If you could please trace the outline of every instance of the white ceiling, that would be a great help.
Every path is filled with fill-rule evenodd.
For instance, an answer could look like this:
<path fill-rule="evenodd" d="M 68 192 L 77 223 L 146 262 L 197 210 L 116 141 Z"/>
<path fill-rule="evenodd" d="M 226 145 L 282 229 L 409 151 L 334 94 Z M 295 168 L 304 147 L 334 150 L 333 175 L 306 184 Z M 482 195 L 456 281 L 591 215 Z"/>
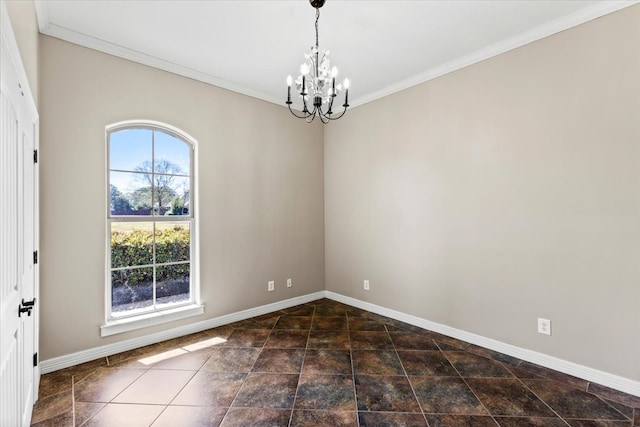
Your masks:
<path fill-rule="evenodd" d="M 282 105 L 286 97 L 286 75 L 297 75 L 304 54 L 315 41 L 314 23 L 315 11 L 306 0 L 241 1 L 137 0 L 35 0 L 40 29 L 42 33 Z M 340 78 L 350 77 L 350 100 L 352 105 L 359 105 L 414 85 L 630 5 L 637 1 L 526 0 L 424 1 L 389 0 L 385 1 L 328 0 L 322 9 L 319 24 L 320 50 L 330 49 L 333 64 L 339 67 Z"/>

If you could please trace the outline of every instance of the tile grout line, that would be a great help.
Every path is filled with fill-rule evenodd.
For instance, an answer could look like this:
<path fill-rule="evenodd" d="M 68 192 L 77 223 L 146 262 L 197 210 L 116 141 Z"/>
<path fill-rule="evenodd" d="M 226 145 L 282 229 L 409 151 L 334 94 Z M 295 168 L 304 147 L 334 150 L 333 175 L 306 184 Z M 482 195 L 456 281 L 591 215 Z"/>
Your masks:
<path fill-rule="evenodd" d="M 614 410 L 626 419 L 629 420 L 627 416 L 623 414 L 616 408 L 611 405 L 603 398 L 599 395 L 585 390 L 582 390 L 578 387 L 574 387 L 569 384 L 564 383 L 560 381 L 545 377 L 540 377 L 543 379 L 533 379 L 539 381 L 548 381 L 556 383 L 566 387 L 573 388 L 582 392 L 588 393 L 601 401 Z M 560 416 L 549 404 L 536 393 L 527 386 L 520 378 L 516 377 L 516 378 L 523 386 L 537 397 L 541 401 L 555 413 L 565 424 L 569 425 L 568 421 L 565 420 L 565 417 Z M 632 427 L 635 420 L 630 419 Z M 592 420 L 594 419 L 584 418 L 584 420 Z"/>
<path fill-rule="evenodd" d="M 512 373 L 516 380 L 518 380 L 523 387 L 534 395 L 558 417 L 568 426 L 570 425 L 565 419 L 544 400 L 537 394 L 526 385 L 523 380 Z M 554 380 L 549 380 L 545 378 L 546 381 L 552 381 Z M 509 368 L 504 367 L 507 369 Z"/>
<path fill-rule="evenodd" d="M 473 394 L 479 402 L 489 415 L 496 425 L 501 425 L 497 421 L 494 416 L 477 394 L 470 386 L 467 381 L 462 375 L 456 366 L 451 361 L 445 352 L 441 350 L 442 353 L 445 358 L 457 373 L 459 377 Z"/>
<path fill-rule="evenodd" d="M 612 405 L 606 400 L 602 397 L 600 395 L 588 392 L 586 393 L 588 393 L 605 403 L 607 406 L 611 408 L 624 417 L 624 418 L 629 419 L 628 417 Z M 631 421 L 633 427 L 634 423 L 633 425 L 634 422 L 633 418 L 634 416 L 635 410 L 636 409 L 632 408 Z M 625 406 L 627 405 L 622 405 Z"/>
<path fill-rule="evenodd" d="M 208 361 L 212 356 L 212 351 L 207 358 L 200 367 L 200 368 L 193 372 L 192 376 L 185 383 L 175 394 L 173 397 L 165 407 L 152 422 L 151 425 L 157 421 L 167 410 L 172 404 L 178 396 L 187 386 L 195 377 L 200 371 L 201 369 Z M 154 367 L 151 367 L 146 371 L 148 372 Z"/>
<path fill-rule="evenodd" d="M 588 390 L 589 386 L 587 386 L 587 390 L 586 392 L 597 398 L 601 400 L 606 404 L 611 407 L 626 418 L 629 418 L 612 405 L 610 402 L 613 402 L 631 409 L 632 412 L 631 417 L 631 424 L 633 427 L 640 426 L 640 424 L 635 424 L 635 416 L 640 415 L 640 406 L 634 406 L 632 407 L 626 404 L 616 400 L 613 398 L 608 398 L 603 396 L 599 393 L 593 392 Z M 597 386 L 600 384 L 589 382 L 589 385 L 593 384 Z"/>
<path fill-rule="evenodd" d="M 509 370 L 509 366 L 517 367 L 531 373 L 537 377 L 531 380 L 542 381 L 548 381 L 589 394 L 601 400 L 610 407 L 615 410 L 627 419 L 630 419 L 624 414 L 623 414 L 609 402 L 609 400 L 616 403 L 627 407 L 633 411 L 635 409 L 626 404 L 615 400 L 616 399 L 609 399 L 596 392 L 589 391 L 590 384 L 597 385 L 599 384 L 587 381 L 584 389 L 570 383 L 539 373 L 530 372 L 527 368 L 519 366 L 525 361 L 521 360 L 517 365 L 511 365 L 504 362 L 500 362 Z M 550 370 L 554 373 L 558 371 Z"/>
<path fill-rule="evenodd" d="M 271 328 L 271 330 L 269 334 L 260 348 L 260 352 L 254 361 L 241 384 L 230 403 L 224 416 L 221 420 L 219 425 L 222 425 L 229 414 L 230 410 L 233 406 L 233 404 L 237 398 L 240 391 L 246 382 L 248 377 L 255 365 L 260 356 L 260 354 L 264 349 L 267 342 L 271 334 L 275 329 L 275 327 L 282 316 L 282 314 L 278 315 L 278 319 Z M 234 328 L 230 335 L 234 333 L 238 329 Z M 236 347 L 239 348 L 246 348 L 244 347 Z M 259 348 L 257 347 L 249 347 L 252 348 Z"/>
<path fill-rule="evenodd" d="M 315 316 L 316 306 L 314 306 L 312 315 L 311 320 L 307 334 L 307 340 L 306 342 L 299 374 L 293 401 L 292 404 L 291 413 L 289 419 L 288 426 L 290 426 L 293 420 L 293 416 L 299 388 L 300 386 L 300 382 L 304 365 L 304 360 L 305 362 L 309 342 L 310 334 L 313 323 Z"/>
<path fill-rule="evenodd" d="M 422 416 L 426 423 L 427 427 L 431 426 L 427 419 L 423 408 L 418 398 L 412 383 L 411 382 L 408 374 L 405 367 L 400 358 L 396 345 L 391 337 L 391 335 L 386 323 L 383 323 L 384 327 L 388 334 L 397 358 L 404 373 L 406 379 L 410 387 L 422 414 Z M 436 345 L 432 338 L 431 342 L 432 341 Z"/>
<path fill-rule="evenodd" d="M 358 427 L 360 427 L 359 411 L 357 395 L 357 391 L 356 382 L 354 362 L 353 355 L 353 350 L 351 342 L 350 320 L 349 316 L 348 311 L 345 310 L 346 323 L 347 329 L 347 336 L 349 344 L 349 352 L 352 375 L 352 377 L 354 394 L 356 423 Z"/>
<path fill-rule="evenodd" d="M 74 375 L 71 375 L 71 382 L 72 412 L 72 423 L 73 427 L 76 427 L 76 418 L 75 397 L 75 386 Z"/>

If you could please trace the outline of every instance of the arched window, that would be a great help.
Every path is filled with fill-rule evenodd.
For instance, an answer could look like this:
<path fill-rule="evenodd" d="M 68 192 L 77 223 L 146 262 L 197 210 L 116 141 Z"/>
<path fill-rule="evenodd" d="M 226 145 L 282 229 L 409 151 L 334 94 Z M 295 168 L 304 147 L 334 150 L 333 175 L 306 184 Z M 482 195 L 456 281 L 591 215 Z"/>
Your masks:
<path fill-rule="evenodd" d="M 195 140 L 177 129 L 156 122 L 126 122 L 107 127 L 107 185 L 108 191 L 107 218 L 108 228 L 107 291 L 107 323 L 102 329 L 102 336 L 137 328 L 136 321 L 144 326 L 159 322 L 162 314 L 170 320 L 186 316 L 175 315 L 185 311 L 189 315 L 202 313 L 202 307 L 198 305 L 195 242 L 196 235 L 195 198 Z"/>

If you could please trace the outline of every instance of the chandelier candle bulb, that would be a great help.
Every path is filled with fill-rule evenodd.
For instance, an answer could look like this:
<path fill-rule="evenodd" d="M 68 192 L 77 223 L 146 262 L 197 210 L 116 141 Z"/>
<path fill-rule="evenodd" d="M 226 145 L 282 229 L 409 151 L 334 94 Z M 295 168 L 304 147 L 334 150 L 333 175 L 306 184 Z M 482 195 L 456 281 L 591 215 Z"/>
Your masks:
<path fill-rule="evenodd" d="M 345 105 L 345 110 L 346 112 L 346 107 L 348 107 L 348 98 L 349 88 L 350 84 L 349 79 L 345 79 L 343 85 L 344 83 L 345 91 L 345 100 L 344 107 Z"/>
<path fill-rule="evenodd" d="M 337 75 L 338 72 L 337 67 L 334 66 L 332 70 L 332 89 L 330 95 L 334 98 L 337 94 L 335 90 L 335 83 Z"/>

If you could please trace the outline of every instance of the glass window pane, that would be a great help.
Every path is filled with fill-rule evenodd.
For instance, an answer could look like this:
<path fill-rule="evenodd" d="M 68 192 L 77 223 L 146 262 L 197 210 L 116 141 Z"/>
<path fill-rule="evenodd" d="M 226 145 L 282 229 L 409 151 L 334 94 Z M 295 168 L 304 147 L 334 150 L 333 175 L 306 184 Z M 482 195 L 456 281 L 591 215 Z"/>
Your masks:
<path fill-rule="evenodd" d="M 156 163 L 155 172 L 190 175 L 191 145 L 172 135 L 163 132 L 155 131 L 154 138 L 155 144 L 154 151 Z M 166 170 L 168 165 L 163 163 L 162 161 L 168 162 L 171 166 L 170 170 Z"/>
<path fill-rule="evenodd" d="M 156 263 L 166 263 L 184 261 L 190 260 L 190 223 L 176 223 L 156 222 Z"/>
<path fill-rule="evenodd" d="M 153 306 L 153 267 L 146 267 L 144 268 L 136 268 L 112 271 L 111 275 L 112 285 L 112 314 L 117 315 L 126 314 L 131 311 Z"/>
<path fill-rule="evenodd" d="M 156 267 L 156 300 L 158 305 L 178 303 L 185 302 L 190 300 L 190 263 L 179 264 L 160 266 Z"/>
<path fill-rule="evenodd" d="M 124 129 L 110 134 L 109 138 L 110 164 L 110 169 L 115 170 L 135 171 L 138 170 L 151 171 L 152 165 L 152 131 L 148 129 Z"/>
<path fill-rule="evenodd" d="M 152 209 L 152 195 L 151 174 L 141 173 L 117 172 L 110 172 L 110 211 L 112 216 L 151 215 Z"/>
<path fill-rule="evenodd" d="M 132 267 L 136 266 L 153 264 L 153 223 L 149 222 L 130 222 L 124 223 L 113 222 L 111 225 L 111 268 Z"/>
<path fill-rule="evenodd" d="M 155 178 L 156 188 L 155 186 L 154 201 L 155 211 L 159 215 L 169 216 L 173 215 L 182 216 L 189 216 L 190 200 L 190 178 L 171 175 L 156 175 Z"/>

